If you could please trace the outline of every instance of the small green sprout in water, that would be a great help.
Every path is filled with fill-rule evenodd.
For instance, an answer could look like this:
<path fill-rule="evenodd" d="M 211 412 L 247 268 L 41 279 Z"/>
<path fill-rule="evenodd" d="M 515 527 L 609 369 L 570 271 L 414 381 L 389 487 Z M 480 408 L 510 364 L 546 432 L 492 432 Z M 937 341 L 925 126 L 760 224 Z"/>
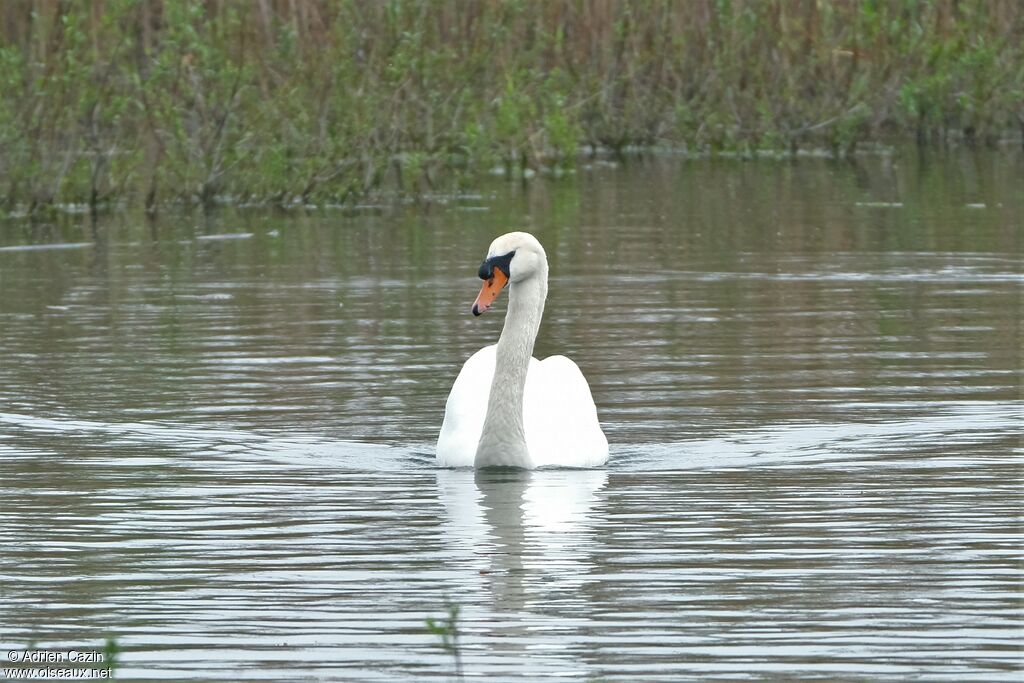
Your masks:
<path fill-rule="evenodd" d="M 454 656 L 456 677 L 461 680 L 463 676 L 459 638 L 458 619 L 460 608 L 446 599 L 446 607 L 449 615 L 446 619 L 436 620 L 432 618 L 426 618 L 427 631 L 441 638 L 441 646 Z"/>
<path fill-rule="evenodd" d="M 118 667 L 118 656 L 121 651 L 115 636 L 107 637 L 103 653 L 104 655 L 104 662 L 111 671 L 112 674 Z"/>

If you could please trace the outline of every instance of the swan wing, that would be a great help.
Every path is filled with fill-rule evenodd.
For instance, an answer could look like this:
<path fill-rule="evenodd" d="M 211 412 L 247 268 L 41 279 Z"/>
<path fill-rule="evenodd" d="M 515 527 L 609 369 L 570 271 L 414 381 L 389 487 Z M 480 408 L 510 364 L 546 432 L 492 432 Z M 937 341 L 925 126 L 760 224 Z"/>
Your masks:
<path fill-rule="evenodd" d="M 490 345 L 474 353 L 464 364 L 452 387 L 446 403 L 445 414 L 437 444 L 436 455 L 438 465 L 442 467 L 472 467 L 483 427 L 490 389 L 496 365 L 496 345 Z"/>
<path fill-rule="evenodd" d="M 529 454 L 535 466 L 592 467 L 603 465 L 608 459 L 608 443 L 598 421 L 597 411 L 587 381 L 574 361 L 564 356 L 553 356 L 540 361 L 531 358 L 524 394 L 524 426 Z M 496 361 L 496 345 L 490 345 L 479 350 L 465 362 L 449 394 L 436 449 L 438 465 L 442 467 L 472 467 L 483 427 Z"/>
<path fill-rule="evenodd" d="M 604 464 L 608 457 L 608 442 L 599 424 L 597 412 L 587 381 L 574 361 L 564 356 L 552 356 L 541 361 L 531 359 L 524 395 L 524 426 L 528 450 L 535 466 L 595 467 Z"/>

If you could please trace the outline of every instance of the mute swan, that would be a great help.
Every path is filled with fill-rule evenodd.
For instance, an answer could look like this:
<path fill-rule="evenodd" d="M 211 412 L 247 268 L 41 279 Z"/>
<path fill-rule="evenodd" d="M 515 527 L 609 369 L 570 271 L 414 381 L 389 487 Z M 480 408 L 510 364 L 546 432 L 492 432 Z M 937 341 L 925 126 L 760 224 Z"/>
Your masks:
<path fill-rule="evenodd" d="M 512 232 L 494 239 L 478 274 L 484 283 L 471 311 L 478 317 L 491 306 L 504 287 L 509 284 L 509 302 L 504 326 L 497 344 L 480 349 L 465 362 L 451 390 L 437 444 L 437 463 L 444 467 L 466 467 L 510 466 L 528 469 L 543 466 L 592 467 L 606 463 L 609 444 L 600 426 L 588 383 L 573 360 L 555 355 L 540 362 L 531 356 L 543 312 L 547 290 L 548 266 L 545 251 L 536 238 L 526 232 Z"/>

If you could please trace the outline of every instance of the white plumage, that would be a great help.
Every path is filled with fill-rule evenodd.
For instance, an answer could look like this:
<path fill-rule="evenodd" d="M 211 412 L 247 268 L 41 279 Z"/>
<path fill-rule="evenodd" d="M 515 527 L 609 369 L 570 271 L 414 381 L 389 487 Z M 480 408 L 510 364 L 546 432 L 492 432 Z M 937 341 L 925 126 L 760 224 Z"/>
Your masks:
<path fill-rule="evenodd" d="M 594 467 L 604 464 L 608 456 L 608 442 L 599 424 L 597 412 L 587 381 L 574 361 L 558 354 L 541 361 L 531 357 L 524 391 L 523 412 L 526 442 L 533 466 Z M 465 362 L 450 392 L 437 445 L 437 463 L 444 467 L 473 467 L 485 417 L 488 401 L 481 399 L 489 394 L 495 368 L 496 344 L 479 349 Z"/>
<path fill-rule="evenodd" d="M 543 248 L 533 236 L 519 231 L 495 239 L 480 272 L 485 282 L 472 311 L 477 315 L 487 309 L 508 282 L 509 286 L 509 306 L 499 344 L 483 347 L 465 362 L 450 392 L 437 445 L 437 462 L 444 467 L 457 467 L 502 465 L 529 468 L 546 466 L 595 467 L 607 462 L 608 446 L 587 381 L 576 364 L 565 356 L 553 356 L 541 361 L 531 356 L 547 293 L 547 260 Z"/>

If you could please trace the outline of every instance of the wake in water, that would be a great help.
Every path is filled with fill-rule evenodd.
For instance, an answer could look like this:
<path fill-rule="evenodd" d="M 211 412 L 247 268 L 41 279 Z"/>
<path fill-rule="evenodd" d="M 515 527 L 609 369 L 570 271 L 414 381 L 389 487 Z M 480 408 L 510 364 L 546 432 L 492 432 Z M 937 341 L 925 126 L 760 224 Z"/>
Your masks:
<path fill-rule="evenodd" d="M 979 402 L 934 403 L 926 416 L 878 420 L 888 406 L 880 404 L 849 404 L 847 412 L 868 412 L 876 421 L 821 424 L 787 423 L 676 442 L 613 444 L 608 469 L 624 471 L 682 470 L 700 468 L 804 467 L 811 463 L 844 465 L 892 463 L 927 466 L 942 461 L 1020 455 L 1019 435 L 1024 427 L 1024 402 Z M 276 471 L 313 468 L 376 471 L 434 468 L 432 444 L 388 445 L 338 440 L 314 433 L 262 433 L 248 430 L 140 422 L 106 422 L 68 418 L 44 418 L 15 413 L 0 413 L 0 424 L 6 427 L 0 450 L 2 459 L 50 453 L 105 455 L 125 465 L 142 462 L 174 464 L 200 468 L 264 468 L 272 464 Z"/>

